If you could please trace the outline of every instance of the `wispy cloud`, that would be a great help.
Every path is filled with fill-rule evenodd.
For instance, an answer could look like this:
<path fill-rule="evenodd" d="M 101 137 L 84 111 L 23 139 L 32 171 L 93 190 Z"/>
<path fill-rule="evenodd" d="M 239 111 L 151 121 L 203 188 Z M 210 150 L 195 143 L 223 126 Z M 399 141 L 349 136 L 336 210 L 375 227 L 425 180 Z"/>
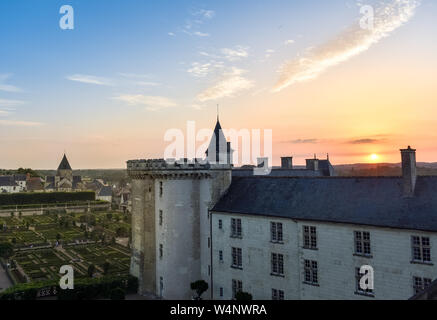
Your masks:
<path fill-rule="evenodd" d="M 296 144 L 315 144 L 319 143 L 319 139 L 297 139 L 295 140 L 289 141 L 289 143 Z"/>
<path fill-rule="evenodd" d="M 252 81 L 244 77 L 243 78 L 244 70 L 236 68 L 232 68 L 231 72 L 226 73 L 216 84 L 208 88 L 198 95 L 197 99 L 202 102 L 213 100 L 226 97 L 232 97 L 236 94 L 244 90 L 251 89 L 254 85 L 253 81 Z"/>
<path fill-rule="evenodd" d="M 200 16 L 204 19 L 212 19 L 215 15 L 215 11 L 211 10 L 202 9 L 192 14 L 195 16 Z"/>
<path fill-rule="evenodd" d="M 284 45 L 287 45 L 285 46 L 290 45 L 295 43 L 295 40 L 293 40 L 289 39 L 291 40 L 286 40 L 284 43 Z"/>
<path fill-rule="evenodd" d="M 24 121 L 6 120 L 0 120 L 0 126 L 11 126 L 30 127 L 37 127 L 45 125 L 43 124 L 45 123 L 37 122 Z"/>
<path fill-rule="evenodd" d="M 211 20 L 215 16 L 215 12 L 212 10 L 201 9 L 191 13 L 191 19 L 186 20 L 185 24 L 179 31 L 187 34 L 192 36 L 205 37 L 209 37 L 211 34 L 198 30 L 200 26 L 204 24 L 207 20 Z M 168 34 L 171 36 L 176 36 L 172 31 Z"/>
<path fill-rule="evenodd" d="M 111 80 L 107 78 L 81 74 L 75 74 L 65 77 L 69 80 L 87 84 L 99 85 L 104 86 L 111 86 L 113 85 L 112 80 Z"/>
<path fill-rule="evenodd" d="M 361 28 L 358 22 L 332 40 L 318 47 L 314 48 L 303 57 L 285 63 L 281 69 L 280 79 L 274 87 L 273 91 L 277 92 L 293 84 L 314 79 L 327 69 L 366 51 L 373 45 L 377 43 L 410 20 L 413 16 L 416 8 L 420 5 L 420 0 L 392 0 L 382 2 L 379 7 L 375 8 L 375 13 L 374 28 L 369 30 Z"/>
<path fill-rule="evenodd" d="M 351 140 L 346 143 L 351 144 L 358 144 L 356 145 L 363 144 L 375 144 L 380 143 L 385 141 L 385 139 L 366 138 L 365 138 L 361 139 L 359 139 Z"/>
<path fill-rule="evenodd" d="M 13 85 L 7 84 L 4 82 L 12 76 L 12 74 L 0 74 L 0 91 L 9 92 L 21 92 L 22 90 L 18 87 Z"/>
<path fill-rule="evenodd" d="M 0 107 L 15 107 L 21 105 L 25 103 L 24 101 L 16 100 L 0 99 Z"/>
<path fill-rule="evenodd" d="M 177 106 L 177 103 L 170 99 L 166 97 L 158 96 L 148 96 L 139 94 L 137 95 L 124 94 L 113 98 L 113 99 L 121 101 L 130 104 L 128 105 L 145 106 L 147 110 L 152 111 L 156 111 L 164 108 L 173 107 Z"/>
<path fill-rule="evenodd" d="M 211 61 L 206 63 L 202 63 L 196 62 L 192 63 L 191 68 L 187 70 L 187 72 L 195 77 L 202 78 L 207 76 L 216 70 L 224 68 L 224 64 L 222 62 L 216 61 Z"/>
<path fill-rule="evenodd" d="M 230 61 L 234 61 L 239 60 L 243 58 L 247 58 L 249 56 L 248 47 L 240 46 L 240 45 L 233 48 L 225 48 L 221 49 L 221 52 L 224 56 L 224 58 Z"/>

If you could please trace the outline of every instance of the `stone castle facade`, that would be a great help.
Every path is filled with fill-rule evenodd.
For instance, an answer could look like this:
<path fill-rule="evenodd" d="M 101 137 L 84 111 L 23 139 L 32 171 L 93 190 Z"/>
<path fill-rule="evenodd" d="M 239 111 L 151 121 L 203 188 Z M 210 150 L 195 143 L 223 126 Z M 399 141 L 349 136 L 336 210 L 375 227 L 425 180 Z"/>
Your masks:
<path fill-rule="evenodd" d="M 257 300 L 284 299 L 407 299 L 424 289 L 437 278 L 437 272 L 433 266 L 437 254 L 437 177 L 418 177 L 416 173 L 416 151 L 410 148 L 402 150 L 402 177 L 335 177 L 329 160 L 321 160 L 321 171 L 318 158 L 307 161 L 307 169 L 293 170 L 291 158 L 283 158 L 283 167 L 268 176 L 251 176 L 245 172 L 233 169 L 231 164 L 216 165 L 210 151 L 207 162 L 185 160 L 181 162 L 171 163 L 161 160 L 134 160 L 127 163 L 128 174 L 132 179 L 132 249 L 131 274 L 139 278 L 140 293 L 151 293 L 165 299 L 192 299 L 191 283 L 201 279 L 209 283 L 204 299 L 232 300 L 238 291 L 247 291 Z M 363 265 L 370 265 L 375 271 L 373 289 L 362 290 L 359 271 Z M 226 160 L 232 150 L 227 143 L 220 151 Z"/>

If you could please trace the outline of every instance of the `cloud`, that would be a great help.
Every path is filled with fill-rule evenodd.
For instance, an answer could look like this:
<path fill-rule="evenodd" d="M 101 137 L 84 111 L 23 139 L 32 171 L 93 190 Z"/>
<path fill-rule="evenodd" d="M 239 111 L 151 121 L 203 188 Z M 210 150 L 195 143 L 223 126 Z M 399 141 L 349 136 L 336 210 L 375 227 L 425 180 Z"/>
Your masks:
<path fill-rule="evenodd" d="M 0 116 L 5 116 L 10 114 L 10 112 L 9 111 L 1 110 L 0 111 Z"/>
<path fill-rule="evenodd" d="M 359 139 L 348 141 L 348 144 L 374 144 L 382 142 L 384 140 L 379 139 L 367 138 L 363 139 Z"/>
<path fill-rule="evenodd" d="M 191 34 L 201 37 L 209 37 L 210 35 L 209 33 L 205 33 L 198 31 L 195 32 Z"/>
<path fill-rule="evenodd" d="M 175 33 L 171 32 L 168 33 L 169 36 L 174 37 L 175 35 Z"/>
<path fill-rule="evenodd" d="M 315 144 L 319 143 L 319 140 L 317 139 L 298 139 L 290 141 L 290 143 L 295 144 Z"/>
<path fill-rule="evenodd" d="M 93 76 L 92 75 L 74 74 L 76 75 L 67 76 L 66 79 L 87 84 L 91 84 L 105 86 L 109 86 L 113 85 L 111 80 L 106 78 Z"/>
<path fill-rule="evenodd" d="M 38 122 L 23 121 L 5 120 L 0 120 L 0 127 L 1 125 L 6 126 L 12 126 L 31 127 L 35 127 L 42 126 L 45 124 Z"/>
<path fill-rule="evenodd" d="M 207 63 L 203 63 L 196 62 L 192 63 L 192 67 L 186 71 L 195 77 L 201 78 L 205 77 L 216 70 L 224 68 L 224 66 L 222 62 L 211 61 Z"/>
<path fill-rule="evenodd" d="M 252 88 L 254 85 L 253 81 L 247 79 L 242 76 L 244 70 L 232 68 L 231 72 L 225 74 L 222 79 L 218 81 L 215 85 L 205 90 L 196 97 L 201 102 L 227 97 L 232 97 L 239 92 L 245 90 Z"/>
<path fill-rule="evenodd" d="M 24 101 L 16 100 L 0 99 L 0 107 L 15 107 L 19 105 L 21 105 L 25 103 Z"/>
<path fill-rule="evenodd" d="M 236 46 L 236 47 L 232 49 L 230 48 L 223 48 L 221 51 L 224 56 L 224 58 L 230 61 L 234 61 L 239 60 L 243 58 L 247 58 L 249 55 L 248 51 L 249 49 L 248 47 L 238 46 Z"/>
<path fill-rule="evenodd" d="M 16 86 L 4 83 L 4 82 L 13 75 L 9 74 L 0 74 L 0 91 L 9 92 L 21 92 L 22 90 Z"/>
<path fill-rule="evenodd" d="M 200 16 L 205 19 L 212 19 L 215 15 L 215 11 L 211 10 L 208 10 L 202 9 L 193 14 L 195 16 Z"/>
<path fill-rule="evenodd" d="M 420 4 L 420 0 L 393 0 L 389 1 L 383 1 L 380 6 L 375 9 L 374 27 L 370 30 L 361 28 L 358 22 L 330 41 L 309 51 L 305 56 L 285 63 L 280 70 L 280 77 L 273 89 L 274 92 L 278 92 L 287 87 L 296 83 L 302 82 L 314 79 L 330 67 L 337 65 L 348 60 L 353 57 L 366 51 L 372 46 L 406 23 L 413 17 L 415 10 Z"/>
<path fill-rule="evenodd" d="M 267 49 L 269 50 L 266 50 L 265 58 L 269 58 L 274 52 L 275 54 L 275 50 L 271 49 Z"/>
<path fill-rule="evenodd" d="M 145 106 L 147 110 L 152 111 L 156 111 L 165 108 L 174 107 L 178 105 L 172 100 L 168 98 L 159 96 L 147 96 L 139 94 L 135 95 L 124 94 L 113 98 L 113 99 L 125 102 L 131 105 L 140 105 Z"/>
<path fill-rule="evenodd" d="M 295 43 L 295 40 L 293 40 L 289 39 L 291 40 L 286 40 L 284 43 L 284 45 L 287 45 L 285 46 L 290 45 Z"/>

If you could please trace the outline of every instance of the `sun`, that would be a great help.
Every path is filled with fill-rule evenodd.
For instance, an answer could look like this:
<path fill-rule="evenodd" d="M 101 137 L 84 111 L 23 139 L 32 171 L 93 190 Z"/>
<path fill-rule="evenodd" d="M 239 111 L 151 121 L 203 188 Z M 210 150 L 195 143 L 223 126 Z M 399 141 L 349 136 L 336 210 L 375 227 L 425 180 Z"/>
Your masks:
<path fill-rule="evenodd" d="M 373 162 L 377 162 L 380 158 L 380 156 L 376 154 L 371 154 L 369 157 L 370 161 Z"/>

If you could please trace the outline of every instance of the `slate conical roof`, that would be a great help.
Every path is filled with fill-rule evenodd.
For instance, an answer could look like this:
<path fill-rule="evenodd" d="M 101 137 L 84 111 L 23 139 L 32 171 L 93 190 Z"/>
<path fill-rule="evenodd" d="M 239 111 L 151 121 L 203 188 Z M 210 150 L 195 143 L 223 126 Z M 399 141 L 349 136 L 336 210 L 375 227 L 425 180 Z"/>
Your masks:
<path fill-rule="evenodd" d="M 64 154 L 63 158 L 58 168 L 58 170 L 72 170 L 72 169 L 67 158 L 65 154 Z"/>
<path fill-rule="evenodd" d="M 218 118 L 217 121 L 211 141 L 208 148 L 206 152 L 206 154 L 210 161 L 215 161 L 219 162 L 220 160 L 220 155 L 227 154 L 230 152 L 227 141 L 222 129 L 222 128 Z"/>

